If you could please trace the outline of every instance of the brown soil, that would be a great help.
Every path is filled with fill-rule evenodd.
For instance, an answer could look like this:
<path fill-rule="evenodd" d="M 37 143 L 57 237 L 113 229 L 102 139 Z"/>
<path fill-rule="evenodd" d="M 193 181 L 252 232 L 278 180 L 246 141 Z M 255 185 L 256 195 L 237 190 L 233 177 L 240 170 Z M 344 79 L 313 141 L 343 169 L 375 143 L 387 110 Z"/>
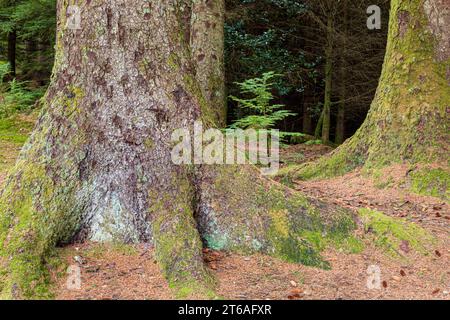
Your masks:
<path fill-rule="evenodd" d="M 206 260 L 219 282 L 217 294 L 224 299 L 254 299 L 258 300 L 319 299 L 450 299 L 449 292 L 450 277 L 449 262 L 449 242 L 435 247 L 440 256 L 432 252 L 427 256 L 411 253 L 401 260 L 392 258 L 370 246 L 361 254 L 347 254 L 334 250 L 329 250 L 323 255 L 332 265 L 332 270 L 325 270 L 288 263 L 267 256 L 257 255 L 248 257 L 212 251 L 205 253 Z M 65 275 L 59 278 L 57 299 L 133 299 L 146 300 L 173 299 L 174 295 L 168 287 L 152 257 L 152 250 L 147 250 L 142 246 L 135 247 L 138 251 L 133 254 L 107 250 L 91 258 L 89 251 L 90 245 L 85 244 L 76 251 L 74 245 L 66 249 L 66 263 L 80 265 L 82 272 L 82 290 L 67 290 Z M 382 285 L 380 289 L 367 289 L 367 271 L 370 265 L 380 266 Z M 83 264 L 79 264 L 72 258 L 76 256 L 82 257 Z"/>
<path fill-rule="evenodd" d="M 120 300 L 158 300 L 173 299 L 174 297 L 152 256 L 152 251 L 144 246 L 133 247 L 129 250 L 94 244 L 82 244 L 64 248 L 63 255 L 67 265 L 78 265 L 81 269 L 82 290 L 68 290 L 66 285 L 67 277 L 63 274 L 58 279 L 57 299 L 66 300 Z"/>
<path fill-rule="evenodd" d="M 419 223 L 433 229 L 449 230 L 450 216 L 450 207 L 448 203 L 438 198 L 427 196 L 418 195 L 408 191 L 404 184 L 409 170 L 407 165 L 395 165 L 382 171 L 383 176 L 391 178 L 392 187 L 381 188 L 376 181 L 366 176 L 359 169 L 343 176 L 330 179 L 315 181 L 295 181 L 295 188 L 311 197 L 327 200 L 338 205 L 352 209 L 365 208 L 375 209 L 391 216 L 406 218 L 407 220 Z"/>

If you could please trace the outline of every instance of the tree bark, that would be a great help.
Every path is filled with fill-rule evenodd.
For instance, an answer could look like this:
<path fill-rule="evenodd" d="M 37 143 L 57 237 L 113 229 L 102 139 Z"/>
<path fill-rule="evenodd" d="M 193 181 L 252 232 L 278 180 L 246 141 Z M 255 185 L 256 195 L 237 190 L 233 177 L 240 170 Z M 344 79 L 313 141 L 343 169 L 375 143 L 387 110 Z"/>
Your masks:
<path fill-rule="evenodd" d="M 17 34 L 16 30 L 12 30 L 12 31 L 8 33 L 8 53 L 7 51 L 8 60 L 10 67 L 10 75 L 13 79 L 16 75 L 16 54 L 17 38 Z"/>
<path fill-rule="evenodd" d="M 366 120 L 356 134 L 328 157 L 324 158 L 315 163 L 302 168 L 294 174 L 303 179 L 336 176 L 352 170 L 363 165 L 367 168 L 384 166 L 394 163 L 404 162 L 412 164 L 447 163 L 449 134 L 448 133 L 448 118 L 450 95 L 448 88 L 450 83 L 450 46 L 448 42 L 450 29 L 450 6 L 448 1 L 438 0 L 393 0 L 391 4 L 391 12 L 387 50 L 384 65 L 377 92 Z"/>
<path fill-rule="evenodd" d="M 322 110 L 320 116 L 316 125 L 315 132 L 314 134 L 317 139 L 320 139 L 321 137 L 323 125 L 324 115 L 324 111 L 326 110 Z"/>
<path fill-rule="evenodd" d="M 155 257 L 172 287 L 183 292 L 211 295 L 214 282 L 203 262 L 202 249 L 204 243 L 212 248 L 242 252 L 262 252 L 291 261 L 327 267 L 312 243 L 301 237 L 306 232 L 349 234 L 355 226 L 350 214 L 344 210 L 308 199 L 260 176 L 259 171 L 250 166 L 175 165 L 171 158 L 172 145 L 171 136 L 175 129 L 193 127 L 195 121 L 202 121 L 206 127 L 220 126 L 215 106 L 203 97 L 203 92 L 211 92 L 205 81 L 197 82 L 195 69 L 213 70 L 206 66 L 195 66 L 199 59 L 193 59 L 189 43 L 193 8 L 190 1 L 161 0 L 149 3 L 136 0 L 78 1 L 81 12 L 81 30 L 70 30 L 66 25 L 67 0 L 59 0 L 58 5 L 58 27 L 56 57 L 51 84 L 42 102 L 43 110 L 34 132 L 24 148 L 0 196 L 0 286 L 2 297 L 23 298 L 46 298 L 52 294 L 48 290 L 49 275 L 46 264 L 55 246 L 75 241 L 118 242 L 143 242 L 155 245 Z"/>
<path fill-rule="evenodd" d="M 322 140 L 325 144 L 330 141 L 331 110 L 331 100 L 332 90 L 333 70 L 333 18 L 331 12 L 327 19 L 327 45 L 325 55 L 326 62 L 325 69 L 325 85 L 324 106 L 322 124 Z"/>
<path fill-rule="evenodd" d="M 339 89 L 340 100 L 338 104 L 336 127 L 335 144 L 341 144 L 344 142 L 345 134 L 345 109 L 347 93 L 347 87 L 346 89 L 347 81 L 347 49 L 348 23 L 348 5 L 347 0 L 344 0 L 342 5 L 344 14 L 343 21 L 343 37 L 341 50 L 340 67 L 340 77 L 339 81 L 341 82 L 340 91 Z"/>
<path fill-rule="evenodd" d="M 311 113 L 309 109 L 309 105 L 308 103 L 304 103 L 302 113 L 302 132 L 308 134 L 312 134 L 312 124 Z"/>
<path fill-rule="evenodd" d="M 214 1 L 208 0 L 193 0 L 191 20 L 191 26 L 190 43 L 193 60 L 195 61 L 196 69 L 195 73 L 197 81 L 201 87 L 203 95 L 210 105 L 217 124 L 222 127 L 226 127 L 227 115 L 226 100 L 225 77 L 224 54 L 224 25 L 225 3 L 223 0 L 218 0 Z"/>

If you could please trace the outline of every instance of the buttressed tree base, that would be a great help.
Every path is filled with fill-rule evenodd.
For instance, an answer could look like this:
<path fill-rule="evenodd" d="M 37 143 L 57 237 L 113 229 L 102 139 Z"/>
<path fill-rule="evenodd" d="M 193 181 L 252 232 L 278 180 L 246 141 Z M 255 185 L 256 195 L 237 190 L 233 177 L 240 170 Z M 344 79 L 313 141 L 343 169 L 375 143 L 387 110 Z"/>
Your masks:
<path fill-rule="evenodd" d="M 209 43 L 209 37 L 220 37 L 223 20 L 223 2 L 162 0 L 152 4 L 129 0 L 125 1 L 79 1 L 83 27 L 77 30 L 69 29 L 66 22 L 67 1 L 58 1 L 58 25 L 56 58 L 51 85 L 42 101 L 42 113 L 35 129 L 7 182 L 0 201 L 1 287 L 3 297 L 22 298 L 44 298 L 50 296 L 46 263 L 55 246 L 75 241 L 120 242 L 132 243 L 147 242 L 155 246 L 157 260 L 171 285 L 179 290 L 204 290 L 205 294 L 212 292 L 214 282 L 204 266 L 202 255 L 203 243 L 214 248 L 246 252 L 263 252 L 293 261 L 316 265 L 326 265 L 309 244 L 298 239 L 299 233 L 306 231 L 348 233 L 355 227 L 350 214 L 344 210 L 321 203 L 313 203 L 300 194 L 295 193 L 260 176 L 259 171 L 252 167 L 222 166 L 175 166 L 171 159 L 171 134 L 175 129 L 192 126 L 199 119 L 208 127 L 219 126 L 224 116 L 223 95 L 214 93 L 223 89 L 214 86 L 224 74 L 222 68 L 208 68 L 207 63 L 220 63 L 221 50 L 195 44 L 200 40 Z M 210 72 L 211 77 L 201 77 L 196 72 Z M 199 25 L 197 19 L 211 21 Z"/>

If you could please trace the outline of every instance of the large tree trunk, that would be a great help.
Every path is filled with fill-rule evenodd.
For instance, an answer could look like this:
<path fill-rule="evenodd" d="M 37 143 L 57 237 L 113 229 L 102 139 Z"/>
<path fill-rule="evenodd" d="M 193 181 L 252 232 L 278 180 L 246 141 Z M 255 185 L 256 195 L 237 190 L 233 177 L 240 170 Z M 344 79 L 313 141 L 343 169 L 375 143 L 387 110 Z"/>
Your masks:
<path fill-rule="evenodd" d="M 386 166 L 393 163 L 404 162 L 414 164 L 435 162 L 444 165 L 448 162 L 448 115 L 450 104 L 450 44 L 450 5 L 448 1 L 440 0 L 393 0 L 391 4 L 391 12 L 387 50 L 383 70 L 376 95 L 366 120 L 356 134 L 328 157 L 322 159 L 317 163 L 305 166 L 296 172 L 297 176 L 304 179 L 340 175 L 364 164 L 365 168 Z"/>
<path fill-rule="evenodd" d="M 214 73 L 209 66 L 198 66 L 198 57 L 193 60 L 189 44 L 192 17 L 192 2 L 165 0 L 146 2 L 134 0 L 78 1 L 81 11 L 82 25 L 80 30 L 66 29 L 66 10 L 69 2 L 61 0 L 58 4 L 58 26 L 56 59 L 51 84 L 43 101 L 43 111 L 36 127 L 7 182 L 0 198 L 0 280 L 2 296 L 17 298 L 47 297 L 48 272 L 45 265 L 54 247 L 75 240 L 134 242 L 155 244 L 156 258 L 172 287 L 208 293 L 213 282 L 202 261 L 202 241 L 210 247 L 248 252 L 263 252 L 289 260 L 313 265 L 326 266 L 309 242 L 299 238 L 302 232 L 323 232 L 330 230 L 347 233 L 355 226 L 346 211 L 311 201 L 259 176 L 259 170 L 249 166 L 176 166 L 171 159 L 172 144 L 171 135 L 175 129 L 193 127 L 196 120 L 202 120 L 206 127 L 218 126 L 224 116 L 217 116 L 217 107 L 208 101 L 221 100 L 211 93 L 206 100 L 202 93 L 214 92 L 197 70 Z M 204 57 L 214 57 L 204 45 Z"/>

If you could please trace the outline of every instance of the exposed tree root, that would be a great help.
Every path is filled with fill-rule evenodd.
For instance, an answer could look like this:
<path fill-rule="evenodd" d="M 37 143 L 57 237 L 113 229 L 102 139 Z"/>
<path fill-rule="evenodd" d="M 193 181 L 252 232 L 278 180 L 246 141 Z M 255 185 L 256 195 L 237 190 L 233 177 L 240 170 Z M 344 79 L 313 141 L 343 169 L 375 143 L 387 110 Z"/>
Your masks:
<path fill-rule="evenodd" d="M 206 297 L 213 297 L 214 281 L 204 264 L 202 254 L 202 240 L 210 248 L 248 253 L 261 252 L 289 261 L 326 268 L 330 265 L 320 257 L 320 248 L 315 246 L 314 239 L 322 237 L 337 241 L 348 238 L 356 226 L 349 212 L 315 201 L 311 201 L 297 193 L 260 176 L 258 170 L 252 167 L 221 166 L 217 167 L 202 167 L 196 177 L 181 167 L 174 177 L 177 188 L 170 184 L 165 188 L 157 183 L 154 187 L 157 192 L 149 194 L 149 200 L 152 204 L 149 211 L 149 222 L 153 231 L 153 241 L 156 251 L 156 258 L 171 286 L 178 292 L 180 297 L 187 297 L 194 292 L 203 292 Z M 48 298 L 52 296 L 47 265 L 51 259 L 53 250 L 59 244 L 68 242 L 76 236 L 79 231 L 81 212 L 74 200 L 70 200 L 73 190 L 69 188 L 59 192 L 54 190 L 55 184 L 43 178 L 37 164 L 27 169 L 28 161 L 23 160 L 18 162 L 14 173 L 1 197 L 1 286 L 3 298 L 25 299 L 32 298 Z M 52 201 L 56 196 L 64 198 L 59 207 Z"/>
<path fill-rule="evenodd" d="M 260 175 L 259 171 L 253 167 L 223 166 L 221 167 L 203 167 L 199 185 L 200 191 L 200 197 L 197 220 L 199 224 L 199 230 L 208 246 L 214 249 L 248 253 L 260 252 L 281 258 L 283 260 L 326 268 L 329 264 L 321 258 L 319 251 L 310 240 L 313 234 L 326 238 L 348 238 L 356 226 L 349 211 L 321 202 L 308 199 L 301 194 L 276 183 Z"/>

